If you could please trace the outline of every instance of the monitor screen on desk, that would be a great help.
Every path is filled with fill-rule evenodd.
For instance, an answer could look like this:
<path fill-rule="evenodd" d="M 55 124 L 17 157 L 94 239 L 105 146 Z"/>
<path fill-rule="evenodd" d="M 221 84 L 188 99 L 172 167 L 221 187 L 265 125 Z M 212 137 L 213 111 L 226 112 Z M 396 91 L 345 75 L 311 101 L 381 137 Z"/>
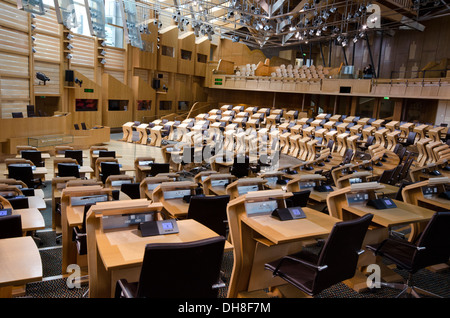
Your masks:
<path fill-rule="evenodd" d="M 71 197 L 71 205 L 74 206 L 79 206 L 91 204 L 94 204 L 98 202 L 103 202 L 108 201 L 108 196 L 106 195 L 90 195 L 92 196 L 75 197 Z"/>
<path fill-rule="evenodd" d="M 133 225 L 137 225 L 142 222 L 154 221 L 154 212 L 145 212 L 143 213 L 137 213 L 117 215 L 103 216 L 102 221 L 103 229 L 114 229 L 128 227 Z"/>
<path fill-rule="evenodd" d="M 166 200 L 174 199 L 183 198 L 184 196 L 191 195 L 191 190 L 189 189 L 184 189 L 180 190 L 176 190 L 164 191 L 163 193 L 165 201 Z"/>
<path fill-rule="evenodd" d="M 152 160 L 147 160 L 145 161 L 138 161 L 138 165 L 141 166 L 149 166 L 154 163 L 153 162 Z"/>
<path fill-rule="evenodd" d="M 268 201 L 247 202 L 245 202 L 245 207 L 247 215 L 247 216 L 266 215 L 270 215 L 278 206 L 278 204 L 276 200 L 266 200 Z"/>
<path fill-rule="evenodd" d="M 248 186 L 239 186 L 237 187 L 238 193 L 239 195 L 243 195 L 249 192 L 254 191 L 258 191 L 259 189 L 258 185 L 250 185 Z"/>
<path fill-rule="evenodd" d="M 362 179 L 357 177 L 358 178 L 350 178 L 349 180 L 350 184 L 358 183 L 362 183 Z"/>

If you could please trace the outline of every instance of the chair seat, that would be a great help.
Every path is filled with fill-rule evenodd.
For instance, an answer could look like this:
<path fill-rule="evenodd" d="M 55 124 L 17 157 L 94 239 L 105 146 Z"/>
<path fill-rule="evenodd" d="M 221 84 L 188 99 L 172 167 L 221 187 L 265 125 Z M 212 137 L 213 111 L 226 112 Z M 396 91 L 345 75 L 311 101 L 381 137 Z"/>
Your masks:
<path fill-rule="evenodd" d="M 388 239 L 383 242 L 378 244 L 368 245 L 367 246 L 368 249 L 385 258 L 396 263 L 400 267 L 411 272 L 413 264 L 412 263 L 413 255 L 416 250 L 416 246 L 409 243 L 403 240 L 393 239 Z"/>
<path fill-rule="evenodd" d="M 281 266 L 277 275 L 306 293 L 313 296 L 313 284 L 314 278 L 316 274 L 316 270 L 303 264 L 290 259 L 286 258 Z M 302 251 L 296 254 L 290 255 L 290 257 L 300 259 L 308 262 L 313 264 L 317 264 L 318 260 L 318 256 L 310 252 L 306 251 Z M 269 270 L 273 272 L 281 261 L 283 259 L 278 259 L 278 260 L 265 264 L 265 269 Z"/>

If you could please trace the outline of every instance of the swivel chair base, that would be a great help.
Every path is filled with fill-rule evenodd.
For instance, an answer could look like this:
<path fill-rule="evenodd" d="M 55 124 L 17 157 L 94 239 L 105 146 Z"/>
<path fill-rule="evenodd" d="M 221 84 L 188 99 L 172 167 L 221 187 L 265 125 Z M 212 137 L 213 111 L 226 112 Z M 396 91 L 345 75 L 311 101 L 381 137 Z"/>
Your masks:
<path fill-rule="evenodd" d="M 412 280 L 411 275 L 410 275 L 406 283 L 392 283 L 380 282 L 380 286 L 387 287 L 401 290 L 401 292 L 394 298 L 399 298 L 403 296 L 408 297 L 421 298 L 420 294 L 419 293 L 426 296 L 438 298 L 444 298 L 440 296 L 417 287 L 412 284 Z"/>

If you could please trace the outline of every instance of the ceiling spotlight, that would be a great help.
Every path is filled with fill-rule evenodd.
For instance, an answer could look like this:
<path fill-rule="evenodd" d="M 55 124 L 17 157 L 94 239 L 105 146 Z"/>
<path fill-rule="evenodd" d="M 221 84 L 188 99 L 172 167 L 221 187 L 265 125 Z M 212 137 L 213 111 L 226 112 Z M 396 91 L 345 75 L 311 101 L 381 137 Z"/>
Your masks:
<path fill-rule="evenodd" d="M 72 50 L 73 48 L 73 46 L 69 43 L 67 46 L 68 51 L 69 50 Z"/>
<path fill-rule="evenodd" d="M 335 39 L 339 42 L 343 41 L 342 40 L 342 37 L 340 35 Z"/>
<path fill-rule="evenodd" d="M 356 43 L 358 41 L 358 37 L 356 35 L 353 39 L 353 43 Z"/>
<path fill-rule="evenodd" d="M 347 44 L 347 39 L 344 39 L 342 42 L 342 46 L 345 47 Z"/>
<path fill-rule="evenodd" d="M 321 29 L 318 29 L 316 33 L 316 36 L 320 36 L 321 34 Z"/>
<path fill-rule="evenodd" d="M 103 59 L 99 62 L 104 65 L 105 63 L 106 65 L 106 59 Z"/>
<path fill-rule="evenodd" d="M 73 57 L 73 55 L 71 54 L 67 54 L 66 58 L 68 59 L 72 59 Z"/>
<path fill-rule="evenodd" d="M 363 38 L 365 34 L 364 32 L 360 32 L 359 35 L 360 38 Z"/>
<path fill-rule="evenodd" d="M 34 53 L 36 53 L 37 52 L 35 48 L 33 46 L 32 51 Z"/>
<path fill-rule="evenodd" d="M 295 37 L 296 38 L 298 39 L 300 37 L 300 33 L 298 32 L 296 32 Z"/>
<path fill-rule="evenodd" d="M 327 29 L 327 25 L 324 25 L 322 28 L 323 31 L 326 31 Z"/>
<path fill-rule="evenodd" d="M 335 13 L 336 12 L 336 8 L 334 7 L 333 7 L 329 9 L 330 13 Z"/>
<path fill-rule="evenodd" d="M 68 34 L 66 38 L 69 40 L 71 40 L 74 36 L 72 34 Z"/>
<path fill-rule="evenodd" d="M 231 37 L 233 43 L 234 42 L 239 42 L 240 41 L 240 37 L 235 35 Z"/>
<path fill-rule="evenodd" d="M 367 27 L 367 25 L 365 24 L 362 25 L 362 30 L 365 30 Z"/>

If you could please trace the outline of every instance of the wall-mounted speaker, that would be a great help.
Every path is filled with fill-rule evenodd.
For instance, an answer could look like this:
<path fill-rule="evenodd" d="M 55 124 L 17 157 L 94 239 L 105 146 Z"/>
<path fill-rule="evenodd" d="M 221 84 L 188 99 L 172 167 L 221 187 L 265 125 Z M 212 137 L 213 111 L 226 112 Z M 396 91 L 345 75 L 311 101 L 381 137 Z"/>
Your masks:
<path fill-rule="evenodd" d="M 68 82 L 73 82 L 74 80 L 74 71 L 72 70 L 66 70 L 65 73 L 65 81 Z"/>
<path fill-rule="evenodd" d="M 152 88 L 155 89 L 155 90 L 160 88 L 160 80 L 158 79 L 153 79 L 152 84 Z"/>

